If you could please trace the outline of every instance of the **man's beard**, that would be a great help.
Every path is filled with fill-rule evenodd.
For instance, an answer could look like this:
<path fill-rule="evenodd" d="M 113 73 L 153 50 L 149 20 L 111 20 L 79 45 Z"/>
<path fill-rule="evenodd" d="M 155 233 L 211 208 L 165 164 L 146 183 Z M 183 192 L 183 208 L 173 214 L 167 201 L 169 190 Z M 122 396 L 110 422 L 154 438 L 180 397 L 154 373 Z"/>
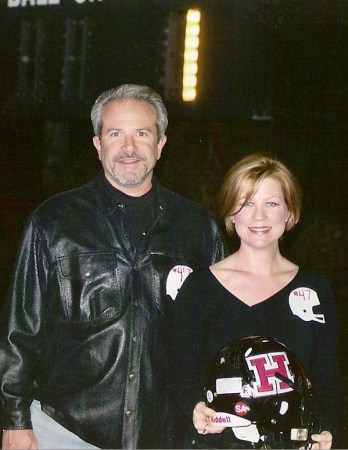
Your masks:
<path fill-rule="evenodd" d="M 124 187 L 132 187 L 140 185 L 145 179 L 147 175 L 146 169 L 145 171 L 141 174 L 137 176 L 128 177 L 128 178 L 123 177 L 121 178 L 119 177 L 115 174 L 113 174 L 113 178 L 116 183 Z"/>
<path fill-rule="evenodd" d="M 135 158 L 143 162 L 142 172 L 139 174 L 132 174 L 133 169 L 131 168 L 130 172 L 131 173 L 127 174 L 127 170 L 125 170 L 125 174 L 121 176 L 117 175 L 116 171 L 113 170 L 112 177 L 115 182 L 121 186 L 126 187 L 132 187 L 140 185 L 146 178 L 148 174 L 146 160 L 144 157 L 135 153 L 133 154 L 127 154 L 117 158 L 114 161 L 114 169 L 116 166 L 117 162 L 125 158 Z"/>

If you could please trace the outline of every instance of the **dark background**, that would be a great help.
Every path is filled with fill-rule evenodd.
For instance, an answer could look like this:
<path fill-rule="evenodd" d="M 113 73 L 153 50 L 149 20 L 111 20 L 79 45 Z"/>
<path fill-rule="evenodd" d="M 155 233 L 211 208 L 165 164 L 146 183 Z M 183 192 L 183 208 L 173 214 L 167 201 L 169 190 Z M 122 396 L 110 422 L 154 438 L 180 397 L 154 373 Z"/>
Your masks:
<path fill-rule="evenodd" d="M 123 83 L 148 84 L 163 96 L 169 112 L 168 144 L 156 170 L 157 176 L 165 186 L 206 206 L 212 214 L 217 215 L 216 197 L 224 175 L 232 163 L 249 153 L 267 152 L 283 160 L 297 176 L 303 189 L 304 205 L 300 223 L 282 242 L 282 252 L 298 264 L 319 270 L 331 280 L 338 303 L 343 374 L 348 378 L 348 359 L 346 347 L 348 343 L 347 232 L 347 185 L 348 0 L 85 0 L 61 0 L 60 5 L 34 6 L 38 1 L 17 1 L 27 6 L 8 7 L 8 0 L 1 0 L 0 11 L 0 303 L 4 298 L 23 226 L 30 212 L 47 197 L 89 181 L 100 169 L 97 154 L 92 144 L 92 128 L 88 115 L 94 100 L 102 91 Z M 192 6 L 200 8 L 202 15 L 197 100 L 192 104 L 184 104 L 180 99 L 182 24 L 185 11 Z M 172 29 L 168 23 L 178 24 Z"/>

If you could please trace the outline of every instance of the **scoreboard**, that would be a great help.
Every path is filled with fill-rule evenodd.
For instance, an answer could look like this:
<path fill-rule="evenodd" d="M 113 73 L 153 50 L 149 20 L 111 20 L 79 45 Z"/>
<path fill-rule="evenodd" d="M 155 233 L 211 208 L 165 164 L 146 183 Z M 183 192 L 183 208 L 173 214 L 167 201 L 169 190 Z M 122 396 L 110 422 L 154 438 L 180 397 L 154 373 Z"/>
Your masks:
<path fill-rule="evenodd" d="M 34 115 L 84 116 L 88 113 L 94 100 L 102 91 L 123 83 L 148 84 L 162 95 L 173 116 L 207 116 L 221 120 L 236 118 L 267 118 L 269 114 L 270 76 L 271 68 L 269 62 L 272 49 L 265 35 L 265 29 L 258 25 L 254 13 L 250 13 L 250 3 L 239 0 L 198 0 L 194 2 L 183 0 L 2 0 L 0 4 L 0 34 L 1 44 L 0 67 L 0 100 L 3 107 L 15 109 Z M 185 37 L 185 20 L 193 3 L 200 17 L 199 36 L 193 36 L 197 43 L 196 60 L 187 70 L 196 72 L 188 77 L 188 82 L 195 82 L 195 95 L 183 96 L 185 56 L 185 45 L 188 41 Z M 263 2 L 252 2 L 256 8 Z"/>

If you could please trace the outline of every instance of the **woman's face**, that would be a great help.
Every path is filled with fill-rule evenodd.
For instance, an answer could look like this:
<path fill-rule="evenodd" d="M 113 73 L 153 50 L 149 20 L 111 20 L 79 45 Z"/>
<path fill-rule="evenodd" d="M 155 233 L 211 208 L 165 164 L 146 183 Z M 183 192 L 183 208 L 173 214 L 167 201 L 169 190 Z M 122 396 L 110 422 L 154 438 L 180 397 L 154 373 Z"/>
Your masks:
<path fill-rule="evenodd" d="M 247 202 L 243 207 L 248 191 L 247 187 L 240 198 L 236 208 L 237 213 L 230 218 L 234 221 L 236 231 L 240 238 L 242 243 L 257 248 L 262 248 L 274 245 L 278 245 L 278 241 L 284 232 L 289 213 L 284 197 L 280 182 L 274 178 L 266 178 L 260 185 L 258 189 L 255 193 Z"/>

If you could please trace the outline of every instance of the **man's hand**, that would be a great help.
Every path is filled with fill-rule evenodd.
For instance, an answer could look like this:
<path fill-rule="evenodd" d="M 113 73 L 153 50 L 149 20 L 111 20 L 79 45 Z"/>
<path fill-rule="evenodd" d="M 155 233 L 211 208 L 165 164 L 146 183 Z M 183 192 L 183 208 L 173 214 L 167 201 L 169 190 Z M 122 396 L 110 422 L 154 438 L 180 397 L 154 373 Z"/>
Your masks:
<path fill-rule="evenodd" d="M 33 432 L 33 430 L 29 429 L 23 430 L 7 430 L 3 431 L 2 445 L 2 449 L 8 450 L 9 449 L 36 450 L 39 448 L 37 440 Z"/>

